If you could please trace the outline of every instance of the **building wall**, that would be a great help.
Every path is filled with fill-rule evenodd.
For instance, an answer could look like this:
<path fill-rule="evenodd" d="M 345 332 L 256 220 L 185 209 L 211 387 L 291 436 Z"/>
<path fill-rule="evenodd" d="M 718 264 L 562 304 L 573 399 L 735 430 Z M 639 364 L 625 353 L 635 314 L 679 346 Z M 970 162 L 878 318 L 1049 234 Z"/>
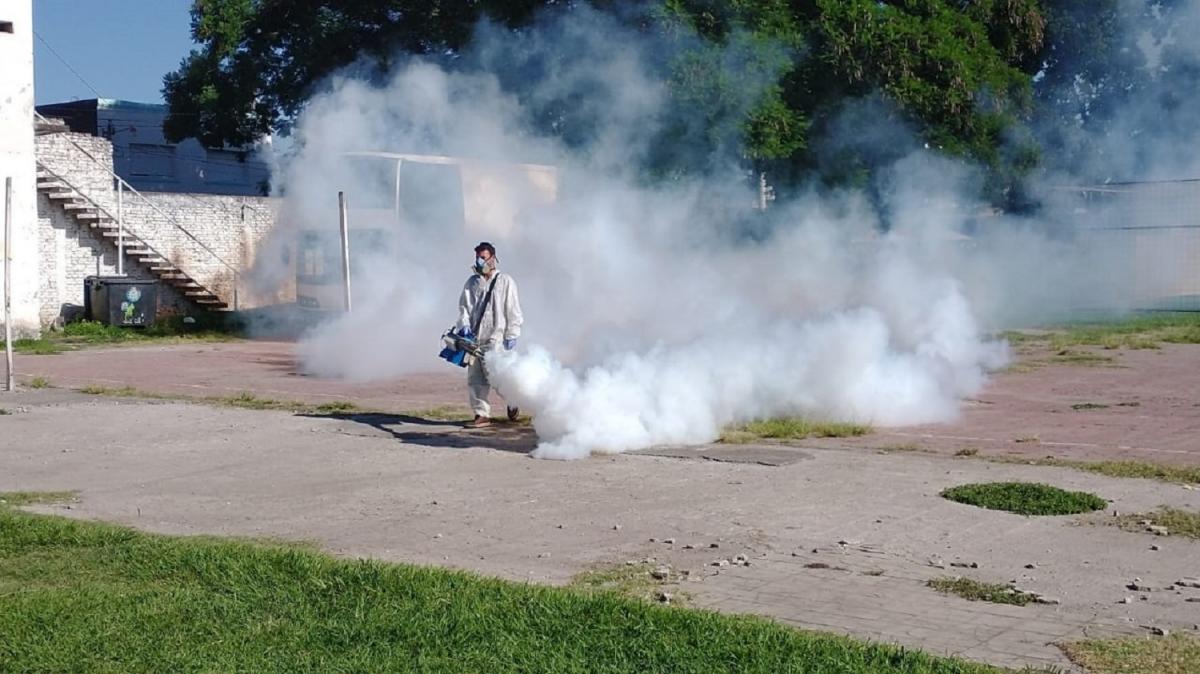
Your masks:
<path fill-rule="evenodd" d="M 39 240 L 36 217 L 33 112 L 34 105 L 32 0 L 0 0 L 0 20 L 6 28 L 11 25 L 12 31 L 0 31 L 0 152 L 0 211 L 4 206 L 4 178 L 12 178 L 11 224 L 12 235 L 9 243 L 12 257 L 10 272 L 13 332 L 19 335 L 36 334 L 40 328 L 38 308 L 39 270 Z M 0 259 L 3 251 L 3 223 L 0 221 Z"/>
<path fill-rule="evenodd" d="M 81 133 L 57 133 L 37 137 L 37 161 L 115 217 L 119 214 L 125 229 L 231 305 L 246 308 L 275 299 L 252 292 L 244 274 L 255 262 L 258 246 L 274 227 L 279 200 L 274 198 L 162 192 L 122 193 L 118 209 L 118 196 L 111 173 L 113 145 L 105 139 Z M 59 205 L 43 195 L 38 197 L 39 242 L 46 247 L 41 259 L 41 270 L 46 276 L 39 285 L 39 320 L 44 324 L 52 322 L 67 308 L 83 304 L 83 279 L 90 275 L 116 273 L 116 244 L 93 237 L 90 228 L 77 224 Z M 160 282 L 163 310 L 195 310 L 175 290 Z M 152 279 L 150 272 L 127 256 L 124 266 L 127 276 Z"/>
<path fill-rule="evenodd" d="M 256 196 L 261 196 L 270 177 L 269 163 L 260 151 L 270 152 L 270 138 L 260 148 L 248 147 L 205 148 L 195 137 L 176 142 L 168 141 L 163 132 L 168 110 L 167 106 L 104 98 L 43 105 L 37 108 L 45 117 L 61 119 L 74 131 L 107 139 L 112 143 L 113 165 L 115 172 L 140 191 L 179 192 Z"/>
<path fill-rule="evenodd" d="M 178 143 L 168 142 L 162 131 L 167 112 L 166 106 L 99 98 L 97 102 L 97 134 L 113 142 L 116 171 L 136 188 L 143 191 L 180 192 L 256 196 L 261 196 L 263 186 L 270 177 L 269 165 L 251 151 L 244 151 L 233 148 L 206 148 L 196 139 L 190 138 Z"/>
<path fill-rule="evenodd" d="M 111 169 L 113 163 L 112 144 L 102 138 L 82 133 L 67 132 L 42 135 L 36 138 L 36 162 L 55 174 L 94 202 L 115 213 L 116 207 L 116 198 L 113 175 L 106 169 Z"/>
<path fill-rule="evenodd" d="M 257 245 L 269 234 L 275 223 L 279 199 L 263 197 L 247 197 L 185 193 L 163 193 L 145 192 L 143 198 L 125 200 L 125 218 L 132 230 L 194 278 L 218 293 L 232 305 L 236 288 L 239 309 L 253 304 L 243 274 L 254 264 Z"/>
<path fill-rule="evenodd" d="M 42 325 L 54 325 L 81 315 L 84 299 L 84 279 L 90 276 L 117 276 L 117 249 L 109 242 L 96 237 L 89 228 L 81 226 L 60 207 L 44 195 L 38 194 L 38 223 L 41 255 L 40 259 L 39 318 Z M 175 289 L 160 283 L 158 297 L 160 313 L 186 313 L 190 306 Z M 157 280 L 150 272 L 127 258 L 123 270 L 127 277 L 153 282 Z"/>

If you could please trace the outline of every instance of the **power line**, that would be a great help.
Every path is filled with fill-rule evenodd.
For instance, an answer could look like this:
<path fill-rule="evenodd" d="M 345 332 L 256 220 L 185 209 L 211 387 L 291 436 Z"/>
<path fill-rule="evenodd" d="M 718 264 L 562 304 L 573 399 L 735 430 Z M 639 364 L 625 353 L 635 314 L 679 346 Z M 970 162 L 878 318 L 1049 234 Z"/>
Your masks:
<path fill-rule="evenodd" d="M 75 70 L 65 58 L 60 54 L 35 30 L 33 32 L 37 38 L 54 56 L 89 89 L 99 98 L 103 98 L 99 91 L 88 82 L 79 72 Z"/>

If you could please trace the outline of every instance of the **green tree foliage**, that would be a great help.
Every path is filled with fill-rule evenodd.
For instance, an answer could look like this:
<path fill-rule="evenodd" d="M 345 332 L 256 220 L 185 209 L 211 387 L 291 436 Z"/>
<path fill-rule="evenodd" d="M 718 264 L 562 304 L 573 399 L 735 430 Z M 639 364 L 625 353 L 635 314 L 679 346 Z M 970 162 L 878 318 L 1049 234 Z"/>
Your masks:
<path fill-rule="evenodd" d="M 928 143 L 950 153 L 982 161 L 1001 177 L 1019 174 L 1037 159 L 1029 144 L 1013 136 L 1014 123 L 1028 116 L 1033 99 L 1031 77 L 1044 55 L 1045 22 L 1036 0 L 663 0 L 639 11 L 631 21 L 676 41 L 676 51 L 661 66 L 676 104 L 649 160 L 658 176 L 703 169 L 716 153 L 740 152 L 742 157 L 783 175 L 806 176 L 819 166 L 814 142 L 830 132 L 830 122 L 849 101 L 882 94 L 907 126 Z M 196 0 L 192 13 L 194 38 L 202 45 L 166 78 L 164 91 L 172 111 L 166 130 L 170 137 L 198 136 L 208 145 L 245 143 L 268 131 L 285 128 L 323 77 L 350 64 L 365 63 L 376 74 L 385 71 L 397 54 L 451 55 L 466 46 L 483 15 L 511 29 L 527 25 L 539 8 L 549 5 L 571 12 L 570 5 L 539 0 L 341 0 Z M 835 174 L 845 176 L 872 169 L 872 161 L 849 155 Z M 628 11 L 604 2 L 600 5 L 630 21 Z"/>
<path fill-rule="evenodd" d="M 385 71 L 397 53 L 428 54 L 457 50 L 467 43 L 477 22 L 486 15 L 508 26 L 526 23 L 543 2 L 532 0 L 195 0 L 191 11 L 193 39 L 202 46 L 184 59 L 178 70 L 164 77 L 164 94 L 171 112 L 164 130 L 170 139 L 196 136 L 209 146 L 245 144 L 272 130 L 286 128 L 323 77 L 364 58 L 377 71 Z"/>
<path fill-rule="evenodd" d="M 865 182 L 877 166 L 889 164 L 914 149 L 893 133 L 887 146 L 861 144 L 843 137 L 837 123 L 852 102 L 861 101 L 883 116 L 878 122 L 903 129 L 944 152 L 982 162 L 990 168 L 988 187 L 996 201 L 1008 201 L 1013 184 L 1038 161 L 1036 146 L 1020 123 L 1029 117 L 1033 100 L 1031 77 L 1039 63 L 1046 26 L 1036 0 L 895 0 L 882 2 L 878 0 L 667 0 L 671 12 L 688 20 L 701 35 L 718 44 L 747 30 L 754 38 L 789 49 L 789 62 L 779 69 L 777 82 L 749 113 L 746 122 L 747 154 L 780 176 L 807 177 L 815 172 L 829 182 Z"/>

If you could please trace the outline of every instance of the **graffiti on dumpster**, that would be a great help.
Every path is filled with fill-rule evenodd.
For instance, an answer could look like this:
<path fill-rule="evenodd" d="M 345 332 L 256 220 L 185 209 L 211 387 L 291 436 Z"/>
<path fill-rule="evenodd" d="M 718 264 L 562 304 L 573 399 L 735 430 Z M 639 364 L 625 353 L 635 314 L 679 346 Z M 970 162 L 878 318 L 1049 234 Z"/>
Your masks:
<path fill-rule="evenodd" d="M 128 324 L 142 324 L 144 321 L 144 313 L 140 312 L 135 315 L 137 309 L 137 305 L 142 296 L 141 291 L 135 286 L 128 288 L 125 294 L 125 300 L 120 304 L 123 315 L 123 323 Z"/>

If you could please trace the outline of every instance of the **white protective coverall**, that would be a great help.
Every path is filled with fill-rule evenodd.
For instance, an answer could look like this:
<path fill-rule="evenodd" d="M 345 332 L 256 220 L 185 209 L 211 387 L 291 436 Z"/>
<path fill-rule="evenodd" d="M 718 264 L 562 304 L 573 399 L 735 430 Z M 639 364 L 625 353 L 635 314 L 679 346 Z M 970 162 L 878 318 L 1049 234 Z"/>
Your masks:
<path fill-rule="evenodd" d="M 477 323 L 476 338 L 485 355 L 485 360 L 476 359 L 468 368 L 468 385 L 470 406 L 475 416 L 490 417 L 490 406 L 488 402 L 490 387 L 485 367 L 486 353 L 496 349 L 503 349 L 505 341 L 517 339 L 520 335 L 523 318 L 519 302 L 517 286 L 510 276 L 495 270 L 489 279 L 474 273 L 466 282 L 459 301 L 458 328 L 470 328 Z M 482 306 L 492 279 L 496 279 L 491 299 L 486 308 Z M 483 313 L 482 319 L 479 314 L 481 309 Z"/>

